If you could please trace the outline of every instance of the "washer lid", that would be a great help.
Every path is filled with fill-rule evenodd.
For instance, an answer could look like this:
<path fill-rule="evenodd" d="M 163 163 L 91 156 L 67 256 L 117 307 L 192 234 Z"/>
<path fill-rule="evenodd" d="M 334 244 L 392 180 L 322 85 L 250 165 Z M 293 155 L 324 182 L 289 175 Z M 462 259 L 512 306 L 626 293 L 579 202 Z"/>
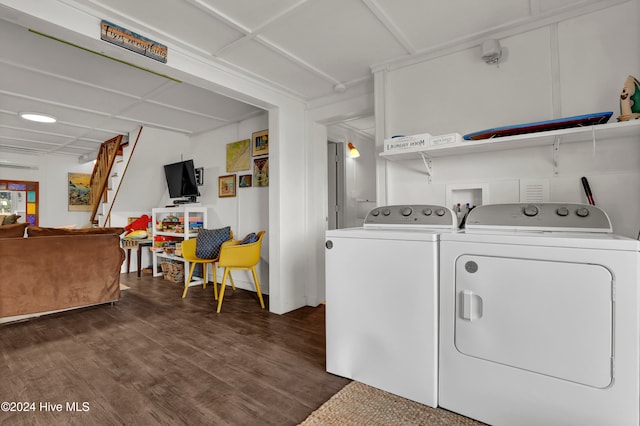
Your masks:
<path fill-rule="evenodd" d="M 457 217 L 451 209 L 443 206 L 418 204 L 420 205 L 393 205 L 377 207 L 371 210 L 367 215 L 364 222 L 364 228 L 417 228 L 440 229 L 457 229 Z"/>
<path fill-rule="evenodd" d="M 469 213 L 466 222 L 466 229 L 502 229 L 544 231 L 589 232 L 612 233 L 612 226 L 608 216 L 603 210 L 595 206 L 585 204 L 565 203 L 538 203 L 534 204 L 514 203 L 512 204 L 498 204 L 482 205 L 475 208 Z"/>

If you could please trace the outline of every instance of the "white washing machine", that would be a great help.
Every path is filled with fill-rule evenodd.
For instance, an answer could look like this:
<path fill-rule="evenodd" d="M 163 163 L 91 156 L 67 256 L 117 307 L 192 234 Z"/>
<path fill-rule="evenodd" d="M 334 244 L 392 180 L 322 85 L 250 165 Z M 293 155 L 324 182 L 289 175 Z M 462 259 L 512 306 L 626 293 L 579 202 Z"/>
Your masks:
<path fill-rule="evenodd" d="M 379 206 L 369 212 L 362 227 L 326 231 L 326 368 L 328 372 L 358 381 L 432 407 L 437 406 L 438 304 L 438 248 L 440 234 L 455 231 L 458 220 L 451 209 L 430 205 Z"/>
<path fill-rule="evenodd" d="M 515 204 L 478 206 L 469 214 L 465 232 L 441 236 L 439 404 L 444 408 L 493 425 L 638 425 L 640 408 L 639 303 L 639 283 L 640 242 L 612 234 L 610 221 L 602 210 L 590 205 L 546 203 L 533 205 Z"/>

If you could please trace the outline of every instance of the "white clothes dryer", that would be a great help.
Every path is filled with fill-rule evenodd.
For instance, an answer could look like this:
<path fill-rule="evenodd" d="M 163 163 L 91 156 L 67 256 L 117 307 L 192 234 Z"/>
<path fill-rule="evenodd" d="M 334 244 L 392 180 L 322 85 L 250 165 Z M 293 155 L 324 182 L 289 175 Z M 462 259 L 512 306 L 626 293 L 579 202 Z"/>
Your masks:
<path fill-rule="evenodd" d="M 611 234 L 611 224 L 605 212 L 593 205 L 545 203 L 536 205 L 512 204 L 478 206 L 469 213 L 465 232 L 441 235 L 439 400 L 441 407 L 493 425 L 638 425 L 640 406 L 640 329 L 639 288 L 640 241 Z"/>
<path fill-rule="evenodd" d="M 433 407 L 437 407 L 438 303 L 438 248 L 440 234 L 456 231 L 457 219 L 451 208 L 429 205 L 378 206 L 369 212 L 362 227 L 326 231 L 326 368 L 328 372 L 358 381 L 389 392 Z"/>

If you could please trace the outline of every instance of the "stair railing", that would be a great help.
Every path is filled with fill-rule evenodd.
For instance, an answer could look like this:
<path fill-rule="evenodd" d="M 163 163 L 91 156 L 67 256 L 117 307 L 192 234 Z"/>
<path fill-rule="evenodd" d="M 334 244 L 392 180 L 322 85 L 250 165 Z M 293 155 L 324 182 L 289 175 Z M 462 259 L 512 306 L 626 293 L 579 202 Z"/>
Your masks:
<path fill-rule="evenodd" d="M 99 150 L 90 181 L 91 209 L 90 224 L 97 225 L 96 217 L 98 209 L 102 202 L 107 202 L 108 181 L 116 158 L 121 149 L 120 145 L 123 137 L 121 134 L 111 139 L 102 143 Z"/>

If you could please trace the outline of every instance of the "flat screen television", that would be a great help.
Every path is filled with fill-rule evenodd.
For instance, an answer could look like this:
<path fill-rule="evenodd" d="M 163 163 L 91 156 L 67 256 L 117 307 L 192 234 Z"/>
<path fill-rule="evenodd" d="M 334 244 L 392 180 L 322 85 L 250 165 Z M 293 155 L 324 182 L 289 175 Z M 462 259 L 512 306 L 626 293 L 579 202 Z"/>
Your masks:
<path fill-rule="evenodd" d="M 189 199 L 184 201 L 195 202 L 196 198 L 199 194 L 197 186 L 194 164 L 193 159 L 165 165 L 164 168 L 170 198 L 178 198 L 185 197 Z"/>

